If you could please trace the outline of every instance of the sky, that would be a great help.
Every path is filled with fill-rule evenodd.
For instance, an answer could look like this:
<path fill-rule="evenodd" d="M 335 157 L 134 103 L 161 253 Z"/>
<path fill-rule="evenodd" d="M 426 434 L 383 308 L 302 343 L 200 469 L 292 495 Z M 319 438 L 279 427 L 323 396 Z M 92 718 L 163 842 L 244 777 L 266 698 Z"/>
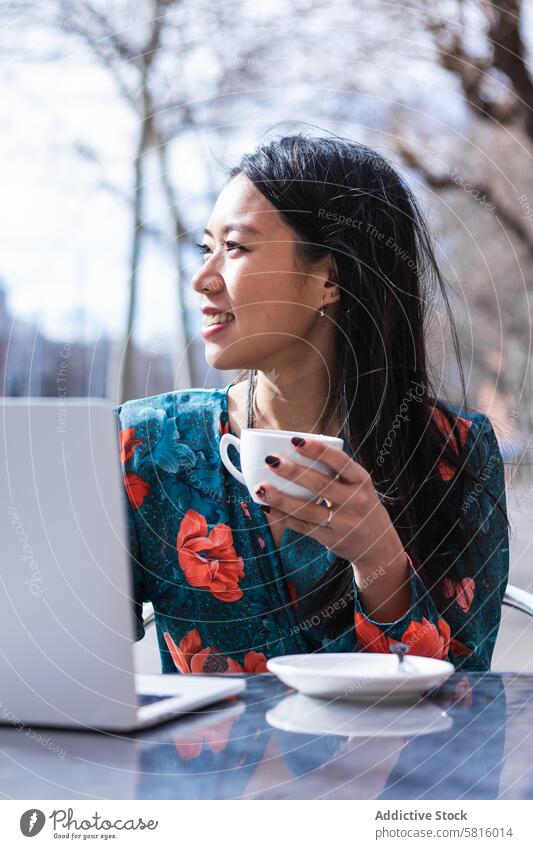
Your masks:
<path fill-rule="evenodd" d="M 127 201 L 132 181 L 132 154 L 135 142 L 135 125 L 129 106 L 118 96 L 105 73 L 81 53 L 69 62 L 17 64 L 10 69 L 8 83 L 3 90 L 0 123 L 0 184 L 2 188 L 2 226 L 0 230 L 0 279 L 7 290 L 9 307 L 18 316 L 36 322 L 44 334 L 59 340 L 72 332 L 92 338 L 102 332 L 120 336 L 124 330 L 127 305 L 127 279 L 131 212 Z M 141 286 L 136 332 L 141 343 L 174 335 L 178 305 L 172 251 L 164 232 L 161 239 L 146 239 L 140 266 Z M 165 209 L 154 190 L 145 217 L 147 224 L 165 219 Z M 99 161 L 78 152 L 79 145 L 95 153 Z M 155 173 L 148 177 L 157 184 Z"/>
<path fill-rule="evenodd" d="M 42 332 L 57 340 L 74 336 L 91 339 L 105 332 L 118 337 L 124 332 L 127 303 L 127 283 L 131 213 L 127 201 L 131 187 L 136 128 L 132 112 L 116 90 L 110 78 L 82 45 L 71 46 L 68 57 L 46 62 L 26 61 L 21 57 L 4 63 L 5 81 L 0 109 L 0 184 L 2 188 L 2 225 L 0 229 L 0 278 L 7 291 L 9 308 L 19 317 L 36 322 Z M 178 318 L 178 303 L 173 251 L 164 232 L 161 239 L 145 239 L 140 269 L 141 279 L 135 332 L 140 343 L 161 345 L 175 336 Z M 179 177 L 180 198 L 196 241 L 206 223 L 210 205 L 206 201 L 210 174 L 216 173 L 217 165 L 212 157 L 211 138 L 199 136 L 182 138 L 173 148 L 172 169 Z M 462 111 L 452 82 L 440 72 L 432 86 L 427 65 L 410 62 L 405 80 L 415 111 L 443 116 L 460 131 Z M 165 204 L 158 188 L 150 191 L 146 219 L 148 224 L 165 222 Z M 244 118 L 241 129 L 252 140 L 263 128 Z M 183 273 L 183 285 L 187 292 L 194 266 L 190 261 Z M 40 34 L 39 49 L 56 44 L 52 36 Z M 283 98 L 293 93 L 298 114 L 298 85 L 284 91 Z M 190 291 L 185 305 L 194 310 L 198 297 Z M 266 125 L 285 114 L 281 107 L 278 114 L 263 116 Z M 148 181 L 157 187 L 157 175 L 151 167 Z M 382 69 L 370 68 L 366 73 L 382 74 Z M 527 3 L 529 28 L 533 9 Z M 372 109 L 379 111 L 380 103 L 376 96 Z M 79 155 L 81 144 L 89 155 Z"/>

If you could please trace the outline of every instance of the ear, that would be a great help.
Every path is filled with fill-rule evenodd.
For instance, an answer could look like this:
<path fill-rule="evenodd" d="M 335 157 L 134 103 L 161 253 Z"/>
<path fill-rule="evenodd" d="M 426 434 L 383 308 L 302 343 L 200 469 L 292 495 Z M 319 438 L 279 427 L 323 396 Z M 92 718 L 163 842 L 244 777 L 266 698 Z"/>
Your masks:
<path fill-rule="evenodd" d="M 325 292 L 325 304 L 331 305 L 340 301 L 340 290 L 336 285 L 335 288 L 327 288 Z"/>
<path fill-rule="evenodd" d="M 327 297 L 327 303 L 331 304 L 340 300 L 340 291 L 338 285 L 339 278 L 337 265 L 334 256 L 331 254 L 327 281 L 325 285 Z"/>
<path fill-rule="evenodd" d="M 336 260 L 333 254 L 330 254 L 330 268 L 328 278 L 333 284 L 338 284 L 339 280 L 339 275 Z"/>

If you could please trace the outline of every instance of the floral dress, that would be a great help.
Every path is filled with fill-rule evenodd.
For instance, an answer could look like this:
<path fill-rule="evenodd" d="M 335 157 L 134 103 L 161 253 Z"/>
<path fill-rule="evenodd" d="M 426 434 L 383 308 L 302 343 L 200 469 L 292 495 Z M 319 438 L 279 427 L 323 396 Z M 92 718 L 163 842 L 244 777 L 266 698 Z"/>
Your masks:
<path fill-rule="evenodd" d="M 230 432 L 228 416 L 228 384 L 225 388 L 180 390 L 125 403 L 116 408 L 128 525 L 137 631 L 136 640 L 143 637 L 142 601 L 153 603 L 163 673 L 265 672 L 268 657 L 306 652 L 388 652 L 390 643 L 400 640 L 409 644 L 411 654 L 448 658 L 458 669 L 489 670 L 499 624 L 509 565 L 508 531 L 499 510 L 485 494 L 466 486 L 459 506 L 478 529 L 474 556 L 475 569 L 467 569 L 464 550 L 443 552 L 453 562 L 457 577 L 441 581 L 440 591 L 447 604 L 437 606 L 417 571 L 410 563 L 411 605 L 405 615 L 392 623 L 379 622 L 367 615 L 353 583 L 354 613 L 353 626 L 334 636 L 319 617 L 306 619 L 299 614 L 300 600 L 330 567 L 336 556 L 315 539 L 285 527 L 278 551 L 267 520 L 245 486 L 228 473 L 219 456 L 219 442 L 223 433 Z M 458 415 L 459 437 L 479 460 L 481 476 L 506 509 L 503 461 L 489 417 L 452 407 Z M 452 484 L 454 471 L 441 461 L 438 473 L 447 486 Z M 241 469 L 238 452 L 230 445 L 230 455 L 237 468 Z"/>

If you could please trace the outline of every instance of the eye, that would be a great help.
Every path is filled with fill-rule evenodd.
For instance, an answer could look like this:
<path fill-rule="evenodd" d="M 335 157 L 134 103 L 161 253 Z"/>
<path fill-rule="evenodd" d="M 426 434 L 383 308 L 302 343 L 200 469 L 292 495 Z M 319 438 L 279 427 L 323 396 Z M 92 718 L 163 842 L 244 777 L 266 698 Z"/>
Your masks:
<path fill-rule="evenodd" d="M 225 245 L 228 252 L 240 250 L 247 251 L 247 248 L 237 243 L 230 241 L 225 240 L 221 244 Z M 212 252 L 211 248 L 207 245 L 202 243 L 195 243 L 195 246 L 200 252 L 204 257 Z"/>
<path fill-rule="evenodd" d="M 239 250 L 245 251 L 248 250 L 241 245 L 231 241 L 225 241 L 222 243 L 226 245 L 228 251 Z"/>

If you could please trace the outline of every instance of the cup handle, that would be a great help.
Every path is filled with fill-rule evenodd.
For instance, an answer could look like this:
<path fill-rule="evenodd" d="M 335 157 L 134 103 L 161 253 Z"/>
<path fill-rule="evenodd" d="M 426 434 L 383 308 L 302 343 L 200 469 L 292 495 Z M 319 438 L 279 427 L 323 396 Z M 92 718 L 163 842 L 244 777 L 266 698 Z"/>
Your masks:
<path fill-rule="evenodd" d="M 227 470 L 241 483 L 246 486 L 246 483 L 243 475 L 234 465 L 230 459 L 228 453 L 228 447 L 232 443 L 239 453 L 240 455 L 240 439 L 232 434 L 226 433 L 222 435 L 219 448 L 222 461 Z"/>

